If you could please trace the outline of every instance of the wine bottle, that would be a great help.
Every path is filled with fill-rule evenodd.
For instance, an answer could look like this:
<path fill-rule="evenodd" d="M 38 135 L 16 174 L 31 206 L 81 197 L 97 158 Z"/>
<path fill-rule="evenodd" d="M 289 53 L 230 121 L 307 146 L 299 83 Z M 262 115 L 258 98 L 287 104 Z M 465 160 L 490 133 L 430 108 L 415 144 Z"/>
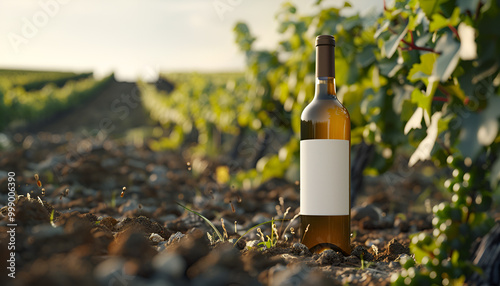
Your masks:
<path fill-rule="evenodd" d="M 304 109 L 301 116 L 300 159 L 300 214 L 301 222 L 300 231 L 303 243 L 313 252 L 318 253 L 328 249 L 339 251 L 348 256 L 351 252 L 350 241 L 350 117 L 348 111 L 339 101 L 336 95 L 335 84 L 335 59 L 334 54 L 335 40 L 333 36 L 327 35 L 321 35 L 316 38 L 316 80 L 315 95 L 313 99 Z"/>

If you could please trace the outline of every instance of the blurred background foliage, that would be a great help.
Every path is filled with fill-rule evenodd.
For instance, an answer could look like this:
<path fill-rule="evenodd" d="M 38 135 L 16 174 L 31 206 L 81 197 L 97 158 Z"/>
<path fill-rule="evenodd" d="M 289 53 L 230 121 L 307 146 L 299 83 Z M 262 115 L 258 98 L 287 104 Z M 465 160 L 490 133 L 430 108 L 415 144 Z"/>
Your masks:
<path fill-rule="evenodd" d="M 8 127 L 14 128 L 38 121 L 45 120 L 58 113 L 74 107 L 91 97 L 97 92 L 101 90 L 114 78 L 113 73 L 100 79 L 95 79 L 92 73 L 81 73 L 46 71 L 0 70 L 0 131 Z"/>

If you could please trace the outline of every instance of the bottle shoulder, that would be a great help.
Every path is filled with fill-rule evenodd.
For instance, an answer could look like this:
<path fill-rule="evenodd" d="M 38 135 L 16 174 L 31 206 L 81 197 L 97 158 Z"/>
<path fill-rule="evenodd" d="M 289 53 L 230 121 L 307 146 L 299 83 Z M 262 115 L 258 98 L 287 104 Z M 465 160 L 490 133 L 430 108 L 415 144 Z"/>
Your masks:
<path fill-rule="evenodd" d="M 330 99 L 314 99 L 307 105 L 303 111 L 301 116 L 301 120 L 306 120 L 321 121 L 330 119 L 334 117 L 337 118 L 343 118 L 347 120 L 351 120 L 347 109 L 335 98 Z"/>

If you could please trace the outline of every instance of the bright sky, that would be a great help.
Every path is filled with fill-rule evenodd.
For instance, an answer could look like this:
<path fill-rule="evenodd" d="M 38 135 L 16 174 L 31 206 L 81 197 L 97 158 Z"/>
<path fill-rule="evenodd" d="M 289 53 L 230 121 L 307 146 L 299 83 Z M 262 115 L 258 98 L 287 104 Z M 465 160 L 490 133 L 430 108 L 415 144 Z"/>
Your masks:
<path fill-rule="evenodd" d="M 278 41 L 277 26 L 274 15 L 284 1 L 257 0 L 77 0 L 1 0 L 0 5 L 0 68 L 18 68 L 75 71 L 93 71 L 98 76 L 114 71 L 117 78 L 124 80 L 133 80 L 137 77 L 154 78 L 159 71 L 229 71 L 244 70 L 244 58 L 234 43 L 233 27 L 237 21 L 243 21 L 248 24 L 253 34 L 257 36 L 256 46 L 260 47 L 273 48 Z M 382 10 L 382 0 L 352 0 L 353 11 L 367 12 L 372 9 Z M 297 1 L 290 1 L 297 6 L 300 13 L 309 14 L 314 12 L 311 0 Z M 324 0 L 322 6 L 342 6 L 344 1 L 340 0 Z"/>

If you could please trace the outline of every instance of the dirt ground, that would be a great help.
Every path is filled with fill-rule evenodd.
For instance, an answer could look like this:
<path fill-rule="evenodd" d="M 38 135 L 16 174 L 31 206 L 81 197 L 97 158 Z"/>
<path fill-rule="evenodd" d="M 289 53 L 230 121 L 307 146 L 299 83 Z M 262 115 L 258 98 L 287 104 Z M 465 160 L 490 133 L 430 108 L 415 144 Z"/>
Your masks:
<path fill-rule="evenodd" d="M 273 179 L 252 190 L 244 190 L 231 186 L 217 183 L 215 176 L 218 160 L 189 156 L 185 150 L 154 152 L 147 146 L 148 137 L 159 130 L 142 109 L 135 84 L 114 82 L 98 95 L 80 107 L 50 120 L 10 134 L 12 148 L 0 152 L 0 187 L 0 206 L 5 206 L 8 200 L 7 192 L 8 172 L 15 172 L 16 190 L 19 195 L 15 203 L 15 237 L 16 279 L 9 278 L 4 262 L 9 258 L 8 209 L 3 207 L 0 225 L 0 285 L 300 285 L 388 285 L 392 276 L 401 270 L 400 260 L 410 259 L 409 236 L 420 231 L 430 231 L 432 216 L 429 209 L 435 202 L 444 199 L 432 180 L 433 167 L 422 165 L 413 171 L 405 168 L 405 159 L 399 160 L 392 170 L 383 176 L 366 178 L 363 193 L 359 196 L 352 209 L 352 254 L 348 257 L 334 251 L 313 254 L 301 244 L 297 233 L 298 219 L 278 227 L 280 239 L 276 246 L 266 249 L 260 246 L 256 229 L 235 243 L 238 238 L 254 225 L 276 218 L 281 218 L 289 207 L 286 218 L 290 219 L 299 212 L 299 185 L 280 179 Z M 177 202 L 196 210 L 211 221 L 221 233 L 228 233 L 225 242 L 211 243 L 207 233 L 216 238 L 212 229 L 199 217 L 182 209 Z M 268 224 L 260 228 L 265 236 L 272 232 Z"/>

